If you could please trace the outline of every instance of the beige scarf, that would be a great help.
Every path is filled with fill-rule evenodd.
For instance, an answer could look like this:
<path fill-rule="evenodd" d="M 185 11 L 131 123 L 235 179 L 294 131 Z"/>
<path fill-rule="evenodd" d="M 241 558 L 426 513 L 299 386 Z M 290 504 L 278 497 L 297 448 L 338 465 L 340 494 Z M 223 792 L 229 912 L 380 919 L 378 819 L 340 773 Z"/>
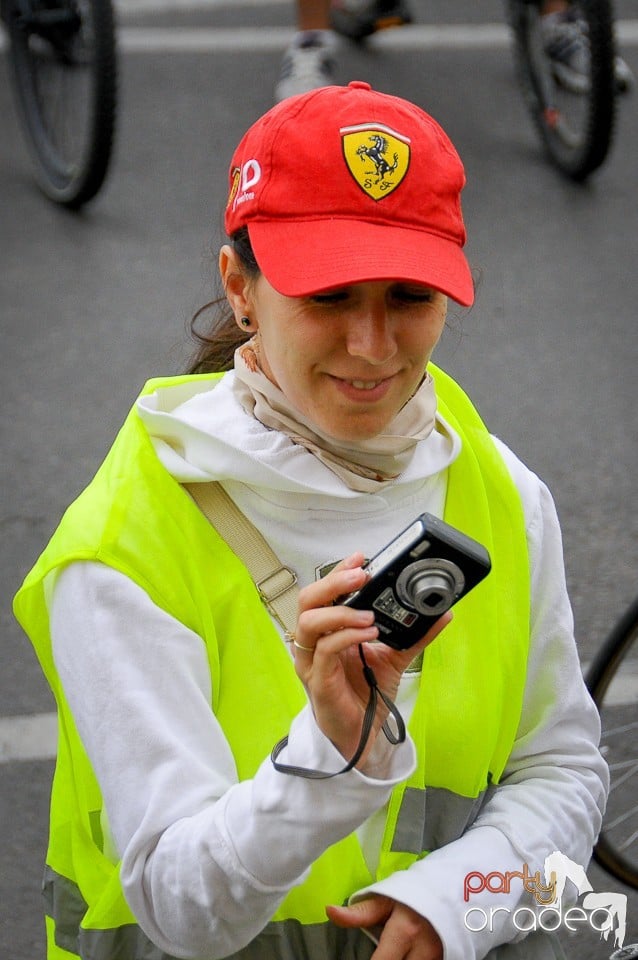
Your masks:
<path fill-rule="evenodd" d="M 375 492 L 381 485 L 398 477 L 409 464 L 416 444 L 432 432 L 435 422 L 436 399 L 432 377 L 427 373 L 418 389 L 389 425 L 386 433 L 361 441 L 339 441 L 322 432 L 302 414 L 292 406 L 280 389 L 271 382 L 260 369 L 258 361 L 258 345 L 254 338 L 237 349 L 234 356 L 234 391 L 243 408 L 266 426 L 284 433 L 295 443 L 305 447 L 346 483 L 350 489 L 360 492 Z"/>

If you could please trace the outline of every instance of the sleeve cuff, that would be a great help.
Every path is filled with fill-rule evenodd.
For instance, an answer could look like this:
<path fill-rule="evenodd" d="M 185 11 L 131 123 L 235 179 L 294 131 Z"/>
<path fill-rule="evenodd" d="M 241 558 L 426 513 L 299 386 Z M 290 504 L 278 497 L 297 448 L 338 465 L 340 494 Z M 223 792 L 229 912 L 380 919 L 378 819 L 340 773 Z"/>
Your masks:
<path fill-rule="evenodd" d="M 358 828 L 364 821 L 386 803 L 394 787 L 412 773 L 415 753 L 412 741 L 392 748 L 395 755 L 376 764 L 383 768 L 384 777 L 377 778 L 355 769 L 331 779 L 309 779 L 276 771 L 269 757 L 264 761 L 254 777 L 233 787 L 220 802 L 225 804 L 225 842 L 237 859 L 237 867 L 259 885 L 281 887 L 297 882 L 301 874 L 330 846 Z M 278 759 L 290 765 L 337 772 L 344 764 L 343 757 L 317 727 L 310 708 L 306 707 L 293 721 L 287 745 Z"/>

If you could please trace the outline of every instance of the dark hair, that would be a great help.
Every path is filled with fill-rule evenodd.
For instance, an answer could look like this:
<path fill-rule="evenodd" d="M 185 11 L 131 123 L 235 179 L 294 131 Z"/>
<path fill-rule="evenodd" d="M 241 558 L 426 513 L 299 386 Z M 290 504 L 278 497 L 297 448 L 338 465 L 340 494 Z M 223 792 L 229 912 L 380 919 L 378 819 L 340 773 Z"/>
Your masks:
<path fill-rule="evenodd" d="M 187 368 L 187 372 L 193 374 L 226 371 L 232 369 L 235 349 L 253 335 L 239 329 L 225 296 L 221 296 L 199 307 L 190 322 L 190 333 L 197 346 Z M 253 252 L 247 228 L 243 227 L 230 238 L 230 243 L 238 257 L 244 272 L 249 279 L 257 279 L 261 272 Z M 203 321 L 206 325 L 202 330 L 198 327 Z"/>

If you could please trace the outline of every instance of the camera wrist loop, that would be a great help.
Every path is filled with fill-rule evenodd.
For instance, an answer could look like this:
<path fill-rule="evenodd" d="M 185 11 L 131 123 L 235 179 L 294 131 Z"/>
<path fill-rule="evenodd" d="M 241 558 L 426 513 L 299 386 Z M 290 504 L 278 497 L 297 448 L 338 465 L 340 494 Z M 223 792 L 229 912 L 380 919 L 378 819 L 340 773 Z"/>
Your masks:
<path fill-rule="evenodd" d="M 271 754 L 271 762 L 277 772 L 309 779 L 328 779 L 345 773 L 353 769 L 365 750 L 372 728 L 379 698 L 380 697 L 394 719 L 396 726 L 396 732 L 391 729 L 387 718 L 381 728 L 387 740 L 394 745 L 404 742 L 406 735 L 405 723 L 396 705 L 378 686 L 374 672 L 367 662 L 361 645 L 359 645 L 359 653 L 363 666 L 363 675 L 370 689 L 368 701 L 364 715 L 359 743 L 353 756 L 343 768 L 334 772 L 329 772 L 280 763 L 277 759 L 288 743 L 288 735 L 281 739 L 274 747 Z"/>

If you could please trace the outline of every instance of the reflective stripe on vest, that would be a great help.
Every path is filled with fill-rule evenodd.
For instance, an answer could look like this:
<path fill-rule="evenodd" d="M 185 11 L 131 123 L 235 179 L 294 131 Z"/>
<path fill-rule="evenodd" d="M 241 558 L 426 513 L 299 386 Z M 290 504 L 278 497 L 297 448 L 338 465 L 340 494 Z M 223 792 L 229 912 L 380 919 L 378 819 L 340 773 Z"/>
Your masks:
<path fill-rule="evenodd" d="M 73 560 L 92 559 L 111 565 L 141 585 L 155 603 L 204 639 L 209 661 L 214 710 L 234 755 L 239 779 L 250 779 L 306 701 L 304 689 L 244 567 L 159 462 L 144 428 L 133 409 L 94 481 L 70 508 L 15 600 L 15 613 L 32 640 L 58 704 L 60 736 L 52 800 L 48 865 L 54 874 L 71 882 L 88 908 L 79 926 L 74 910 L 57 915 L 70 955 L 95 960 L 102 955 L 81 953 L 85 946 L 136 924 L 121 891 L 118 867 L 104 854 L 99 824 L 102 797 L 58 679 L 51 651 L 44 582 L 49 572 Z M 486 790 L 499 781 L 514 740 L 521 710 L 529 636 L 529 579 L 522 505 L 504 463 L 467 397 L 442 371 L 434 371 L 441 414 L 461 436 L 462 452 L 449 470 L 444 518 L 486 545 L 492 557 L 492 574 L 460 603 L 452 623 L 423 656 L 423 682 L 408 726 L 417 748 L 417 768 L 409 780 L 392 791 L 377 873 L 371 877 L 355 834 L 330 847 L 312 866 L 308 879 L 289 893 L 272 920 L 297 920 L 310 930 L 319 925 L 330 938 L 333 927 L 326 921 L 324 904 L 344 902 L 356 890 L 409 865 L 435 847 L 461 835 L 477 814 Z M 215 385 L 217 375 L 150 381 L 144 393 L 163 390 L 178 402 Z M 254 725 L 244 703 L 260 703 L 259 723 Z M 77 929 L 77 947 L 67 937 Z"/>
<path fill-rule="evenodd" d="M 78 925 L 87 907 L 76 886 L 47 868 L 45 876 L 44 890 L 49 916 L 52 921 L 48 926 L 49 938 L 49 960 L 61 960 L 78 954 L 86 960 L 179 960 L 155 946 L 137 925 L 129 924 L 106 930 L 80 929 L 78 937 Z M 225 960 L 299 960 L 305 956 L 321 960 L 369 960 L 374 950 L 374 945 L 361 931 L 341 929 L 325 922 L 303 925 L 294 919 L 280 922 L 272 922 L 245 948 L 229 956 Z M 70 918 L 74 918 L 75 927 L 67 927 Z"/>
<path fill-rule="evenodd" d="M 444 788 L 428 787 L 424 789 L 405 788 L 393 835 L 391 848 L 392 852 L 407 852 L 419 855 L 424 851 L 433 851 L 459 838 L 473 823 L 484 804 L 492 795 L 496 788 L 491 786 L 474 798 L 463 797 Z"/>
<path fill-rule="evenodd" d="M 55 888 L 56 892 L 51 903 L 50 912 L 51 921 L 47 924 L 48 946 L 48 960 L 63 960 L 80 955 L 83 960 L 113 960 L 118 957 L 127 960 L 178 960 L 154 945 L 137 925 L 125 925 L 109 930 L 81 930 L 67 930 L 65 926 L 68 917 L 75 917 L 77 923 L 87 908 L 77 888 L 64 878 L 55 876 L 48 870 L 44 891 Z M 270 924 L 249 944 L 225 960 L 299 960 L 304 957 L 320 960 L 369 960 L 375 947 L 359 930 L 342 930 L 326 923 L 303 925 L 296 921 L 289 920 Z M 503 944 L 488 953 L 486 960 L 565 960 L 565 955 L 558 939 L 552 934 L 539 930 L 518 943 Z"/>

